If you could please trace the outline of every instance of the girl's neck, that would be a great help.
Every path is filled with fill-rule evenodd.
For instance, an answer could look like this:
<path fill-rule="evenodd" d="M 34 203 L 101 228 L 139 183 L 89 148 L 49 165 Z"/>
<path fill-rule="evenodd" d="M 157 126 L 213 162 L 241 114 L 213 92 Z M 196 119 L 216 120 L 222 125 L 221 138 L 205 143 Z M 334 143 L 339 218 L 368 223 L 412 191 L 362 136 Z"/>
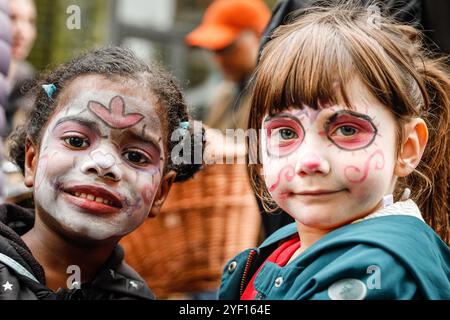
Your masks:
<path fill-rule="evenodd" d="M 60 288 L 67 288 L 67 280 L 73 274 L 73 270 L 68 273 L 68 266 L 79 266 L 81 283 L 92 281 L 96 274 L 110 256 L 112 252 L 117 244 L 118 240 L 113 240 L 109 242 L 91 246 L 81 244 L 81 243 L 64 238 L 46 225 L 36 216 L 35 226 L 27 233 L 22 238 L 31 251 L 36 260 L 41 264 L 45 272 L 46 282 L 46 286 L 55 291 Z"/>
<path fill-rule="evenodd" d="M 297 228 L 301 243 L 300 248 L 293 254 L 288 263 L 289 263 L 311 246 L 317 241 L 321 238 L 328 233 L 332 231 L 333 230 L 323 229 L 310 228 L 298 222 L 296 222 L 297 226 Z"/>
<path fill-rule="evenodd" d="M 305 225 L 298 222 L 296 222 L 299 237 L 301 241 L 301 245 L 299 249 L 292 255 L 288 263 L 289 263 L 311 246 L 317 241 L 327 234 L 334 230 L 338 228 L 338 226 L 330 229 L 325 229 L 311 228 Z M 354 217 L 352 221 L 347 222 L 346 224 L 352 223 L 369 215 L 384 207 L 384 199 L 377 204 L 375 208 L 366 213 L 365 213 L 358 217 Z M 385 202 L 391 204 L 391 201 L 386 200 Z"/>

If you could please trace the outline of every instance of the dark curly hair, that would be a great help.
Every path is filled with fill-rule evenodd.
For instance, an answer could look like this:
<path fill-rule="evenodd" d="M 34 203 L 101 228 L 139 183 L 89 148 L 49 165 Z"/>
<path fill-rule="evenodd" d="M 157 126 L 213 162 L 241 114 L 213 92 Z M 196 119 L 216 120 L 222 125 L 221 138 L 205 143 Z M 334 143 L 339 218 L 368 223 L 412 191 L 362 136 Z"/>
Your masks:
<path fill-rule="evenodd" d="M 119 78 L 132 79 L 138 81 L 145 81 L 149 86 L 152 94 L 158 99 L 160 110 L 163 115 L 167 134 L 163 139 L 166 145 L 165 151 L 167 152 L 166 158 L 165 171 L 173 170 L 177 173 L 175 182 L 180 182 L 189 179 L 201 168 L 201 163 L 195 163 L 193 155 L 201 149 L 202 155 L 205 147 L 203 136 L 204 128 L 195 133 L 192 119 L 188 115 L 186 103 L 180 88 L 175 80 L 170 74 L 157 64 L 148 64 L 138 58 L 131 50 L 119 47 L 107 47 L 87 52 L 58 67 L 37 81 L 33 89 L 35 96 L 34 105 L 24 126 L 19 127 L 9 136 L 10 142 L 9 157 L 24 173 L 25 151 L 25 144 L 28 136 L 36 146 L 40 146 L 42 128 L 44 127 L 53 113 L 58 103 L 58 97 L 66 86 L 77 77 L 94 74 L 102 75 L 110 79 Z M 191 143 L 190 161 L 181 155 L 185 161 L 174 161 L 171 157 L 171 151 L 179 142 L 171 139 L 173 133 L 180 128 L 181 122 L 190 122 L 189 131 L 191 139 L 184 139 L 183 143 Z M 50 99 L 42 88 L 43 84 L 54 84 L 57 90 Z"/>

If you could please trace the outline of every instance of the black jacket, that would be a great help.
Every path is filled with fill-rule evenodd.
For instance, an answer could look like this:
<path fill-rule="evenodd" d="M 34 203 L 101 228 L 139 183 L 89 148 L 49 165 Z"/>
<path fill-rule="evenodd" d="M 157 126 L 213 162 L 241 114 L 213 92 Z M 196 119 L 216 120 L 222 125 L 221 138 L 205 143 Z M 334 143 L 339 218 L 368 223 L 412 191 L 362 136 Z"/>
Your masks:
<path fill-rule="evenodd" d="M 69 290 L 60 288 L 56 293 L 45 286 L 45 272 L 21 238 L 34 224 L 34 216 L 33 212 L 15 205 L 7 204 L 0 206 L 0 300 L 79 300 L 154 299 L 154 295 L 147 286 L 144 280 L 130 267 L 125 263 L 123 249 L 118 245 L 108 260 L 91 283 L 82 283 L 81 288 Z"/>

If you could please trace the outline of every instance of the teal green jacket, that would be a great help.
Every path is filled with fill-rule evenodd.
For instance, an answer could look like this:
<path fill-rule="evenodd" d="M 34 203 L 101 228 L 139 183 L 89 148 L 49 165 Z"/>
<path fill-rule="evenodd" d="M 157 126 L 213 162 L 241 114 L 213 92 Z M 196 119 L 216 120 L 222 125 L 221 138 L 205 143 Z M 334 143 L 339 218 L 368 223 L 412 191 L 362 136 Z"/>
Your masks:
<path fill-rule="evenodd" d="M 306 299 L 334 300 L 361 299 L 450 299 L 450 249 L 435 233 L 430 227 L 416 217 L 399 215 L 381 217 L 365 220 L 336 229 L 320 239 L 284 267 L 269 262 L 264 265 L 255 280 L 254 285 L 258 292 L 257 299 L 283 300 Z M 294 222 L 279 230 L 269 237 L 260 247 L 247 250 L 239 254 L 226 265 L 223 271 L 221 287 L 219 293 L 219 299 L 239 299 L 243 291 L 257 269 L 279 245 L 281 241 L 287 240 L 298 233 Z"/>

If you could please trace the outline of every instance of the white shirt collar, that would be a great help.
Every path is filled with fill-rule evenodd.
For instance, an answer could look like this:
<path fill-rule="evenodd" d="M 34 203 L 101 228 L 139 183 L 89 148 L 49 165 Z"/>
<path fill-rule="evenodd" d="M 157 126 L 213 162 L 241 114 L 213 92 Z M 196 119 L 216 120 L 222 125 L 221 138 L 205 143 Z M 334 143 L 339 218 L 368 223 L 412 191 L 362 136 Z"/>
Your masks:
<path fill-rule="evenodd" d="M 355 222 L 386 216 L 395 215 L 403 215 L 412 216 L 424 221 L 420 210 L 414 201 L 410 199 L 403 201 L 399 201 L 392 204 L 379 209 L 363 218 L 356 221 Z"/>

